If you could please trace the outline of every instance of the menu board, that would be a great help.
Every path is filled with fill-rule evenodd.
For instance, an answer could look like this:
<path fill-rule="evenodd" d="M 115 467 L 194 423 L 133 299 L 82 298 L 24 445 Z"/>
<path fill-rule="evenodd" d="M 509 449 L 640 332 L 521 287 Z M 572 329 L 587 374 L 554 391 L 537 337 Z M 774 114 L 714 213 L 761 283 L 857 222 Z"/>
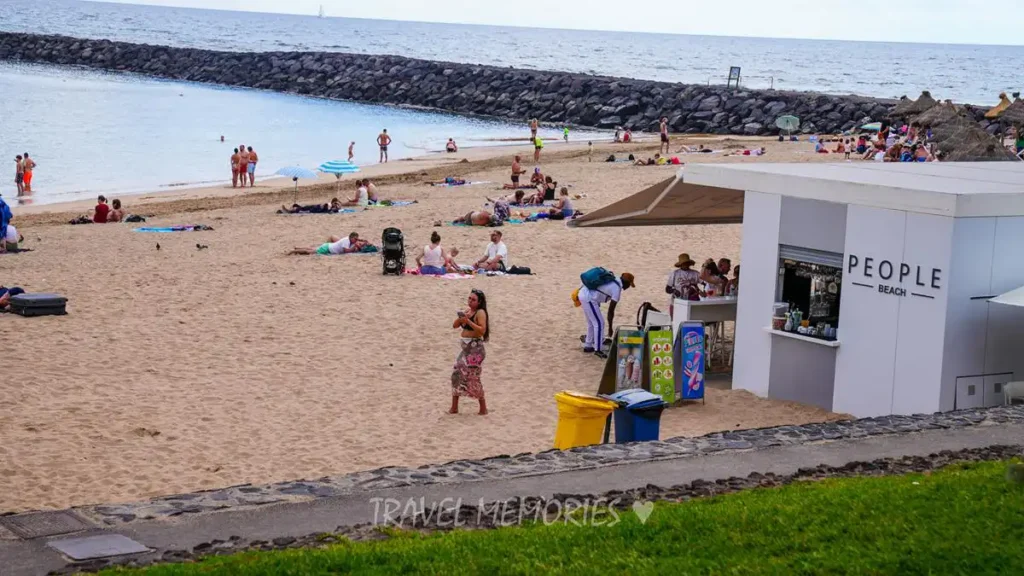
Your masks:
<path fill-rule="evenodd" d="M 705 328 L 702 322 L 686 322 L 681 325 L 678 330 L 675 350 L 676 368 L 675 372 L 677 388 L 680 392 L 680 398 L 684 400 L 695 400 L 704 398 L 705 349 Z"/>
<path fill-rule="evenodd" d="M 648 353 L 650 360 L 650 392 L 657 395 L 661 396 L 664 401 L 671 404 L 676 401 L 672 332 L 671 328 L 666 330 L 652 330 L 647 333 L 648 347 Z"/>
<path fill-rule="evenodd" d="M 644 335 L 640 329 L 632 329 L 618 328 L 615 350 L 616 372 L 616 391 L 642 387 Z"/>

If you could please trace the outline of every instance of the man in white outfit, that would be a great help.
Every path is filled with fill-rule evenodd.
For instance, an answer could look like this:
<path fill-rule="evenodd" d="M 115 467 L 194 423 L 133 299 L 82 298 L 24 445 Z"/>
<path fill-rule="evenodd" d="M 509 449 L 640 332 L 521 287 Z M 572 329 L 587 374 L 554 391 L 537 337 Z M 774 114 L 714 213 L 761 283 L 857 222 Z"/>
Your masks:
<path fill-rule="evenodd" d="M 594 289 L 590 289 L 585 286 L 579 290 L 578 297 L 583 309 L 587 324 L 587 333 L 584 345 L 584 353 L 592 353 L 602 358 L 608 358 L 602 350 L 605 323 L 600 310 L 602 303 L 610 302 L 607 314 L 607 333 L 610 338 L 613 334 L 613 323 L 615 310 L 623 290 L 635 287 L 635 279 L 631 273 L 623 273 L 620 278 L 600 286 Z"/>

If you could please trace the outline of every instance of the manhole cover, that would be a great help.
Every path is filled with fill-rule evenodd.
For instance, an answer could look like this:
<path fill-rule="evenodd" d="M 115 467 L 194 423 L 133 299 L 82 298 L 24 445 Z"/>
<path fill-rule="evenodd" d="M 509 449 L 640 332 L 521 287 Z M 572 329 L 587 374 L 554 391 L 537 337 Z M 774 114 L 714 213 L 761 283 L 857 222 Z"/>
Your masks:
<path fill-rule="evenodd" d="M 131 539 L 119 534 L 106 534 L 95 536 L 51 541 L 46 544 L 72 559 L 78 561 L 148 552 L 149 548 Z"/>
<path fill-rule="evenodd" d="M 28 539 L 71 533 L 94 527 L 78 516 L 68 511 L 55 511 L 53 512 L 38 512 L 0 517 L 0 524 L 6 527 L 21 538 Z"/>

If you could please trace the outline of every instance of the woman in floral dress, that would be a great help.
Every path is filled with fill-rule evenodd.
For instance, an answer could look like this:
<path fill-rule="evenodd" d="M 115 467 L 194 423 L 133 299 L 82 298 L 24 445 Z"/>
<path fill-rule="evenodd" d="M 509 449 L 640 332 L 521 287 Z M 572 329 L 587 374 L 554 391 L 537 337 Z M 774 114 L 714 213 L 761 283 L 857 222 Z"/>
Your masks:
<path fill-rule="evenodd" d="M 473 289 L 468 298 L 468 310 L 459 311 L 452 327 L 461 330 L 461 352 L 457 358 L 452 373 L 452 402 L 449 414 L 457 414 L 459 397 L 464 396 L 477 399 L 479 403 L 479 415 L 487 415 L 487 411 L 483 386 L 481 381 L 482 365 L 486 357 L 485 344 L 489 339 L 489 322 L 486 298 L 482 291 Z"/>

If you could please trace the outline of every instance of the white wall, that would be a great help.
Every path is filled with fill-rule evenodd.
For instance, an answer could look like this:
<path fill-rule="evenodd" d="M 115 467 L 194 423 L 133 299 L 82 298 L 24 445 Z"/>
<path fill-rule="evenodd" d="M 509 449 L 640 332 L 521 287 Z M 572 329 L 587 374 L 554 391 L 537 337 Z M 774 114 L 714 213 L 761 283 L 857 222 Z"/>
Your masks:
<path fill-rule="evenodd" d="M 833 410 L 861 417 L 891 414 L 893 389 L 893 376 L 895 367 L 899 301 L 896 297 L 880 294 L 876 291 L 877 279 L 865 278 L 849 269 L 850 254 L 855 254 L 863 262 L 865 258 L 873 258 L 877 270 L 877 263 L 884 259 L 901 263 L 906 226 L 906 212 L 850 205 L 848 209 L 845 248 L 846 265 L 844 269 L 838 335 L 840 345 L 837 354 Z M 871 286 L 857 286 L 854 282 Z"/>
<path fill-rule="evenodd" d="M 946 316 L 951 270 L 950 264 L 954 223 L 953 218 L 907 212 L 902 262 L 927 269 L 938 268 L 942 270 L 938 289 L 933 288 L 930 274 L 925 275 L 925 287 L 917 286 L 916 279 L 904 283 L 911 292 L 907 297 L 898 298 L 899 312 L 897 331 L 896 358 L 893 379 L 894 384 L 891 413 L 900 414 L 933 413 L 941 410 L 940 397 L 942 385 L 942 366 L 941 355 L 946 337 Z M 878 294 L 880 298 L 895 297 Z"/>
<path fill-rule="evenodd" d="M 733 385 L 734 389 L 744 389 L 763 397 L 768 396 L 771 364 L 771 336 L 762 329 L 770 325 L 778 272 L 778 253 L 781 207 L 781 196 L 746 191 L 744 202 L 744 218 L 742 232 L 741 260 L 743 279 L 737 304 Z"/>
<path fill-rule="evenodd" d="M 1024 378 L 1024 309 L 1002 305 L 988 304 L 989 308 L 986 343 L 985 374 L 1013 372 L 1016 380 Z M 990 294 L 999 295 L 1024 285 L 1024 217 L 1002 217 L 996 219 Z"/>
<path fill-rule="evenodd" d="M 788 197 L 782 197 L 781 224 L 779 234 L 779 243 L 781 244 L 842 254 L 844 252 L 847 218 L 847 205 L 816 200 Z"/>

